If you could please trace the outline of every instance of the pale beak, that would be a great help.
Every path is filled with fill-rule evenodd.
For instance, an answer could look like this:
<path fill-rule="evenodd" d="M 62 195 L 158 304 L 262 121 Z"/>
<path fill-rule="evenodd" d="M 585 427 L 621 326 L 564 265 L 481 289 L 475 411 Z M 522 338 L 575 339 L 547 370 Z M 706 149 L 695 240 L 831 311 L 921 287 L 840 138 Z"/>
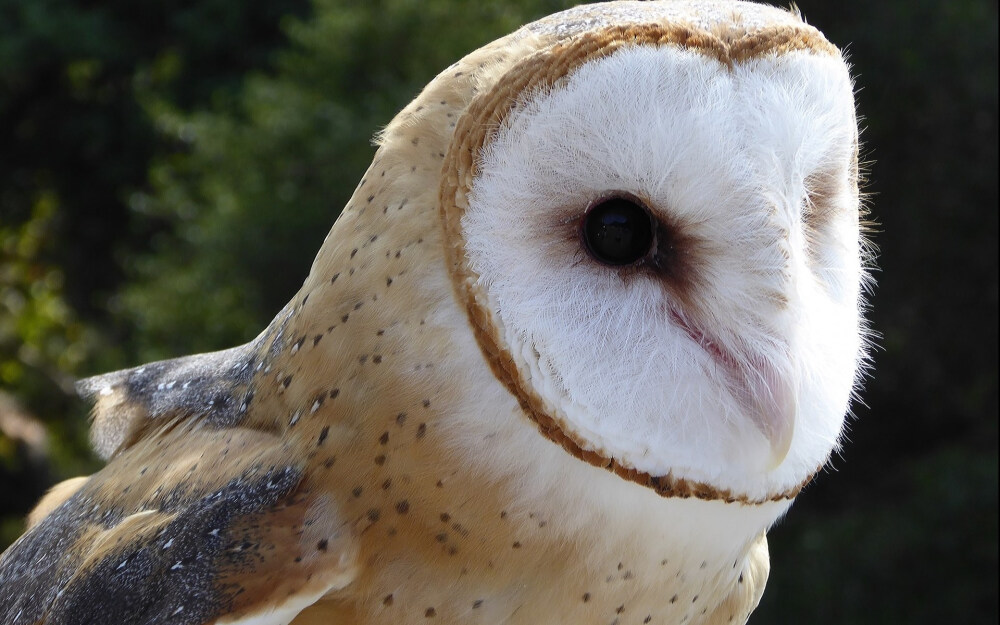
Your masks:
<path fill-rule="evenodd" d="M 753 422 L 770 443 L 769 471 L 778 467 L 788 454 L 794 433 L 797 408 L 795 391 L 791 377 L 787 373 L 783 375 L 771 364 L 758 363 L 750 364 L 749 370 L 743 372 L 748 398 L 748 412 Z"/>

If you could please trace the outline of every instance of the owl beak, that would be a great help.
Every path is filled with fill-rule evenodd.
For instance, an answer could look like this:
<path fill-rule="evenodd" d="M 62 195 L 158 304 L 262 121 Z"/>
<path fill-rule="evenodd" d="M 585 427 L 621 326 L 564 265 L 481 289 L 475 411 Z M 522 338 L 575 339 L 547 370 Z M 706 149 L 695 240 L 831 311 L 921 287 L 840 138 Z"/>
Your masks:
<path fill-rule="evenodd" d="M 753 363 L 745 373 L 749 400 L 748 413 L 756 426 L 770 443 L 770 453 L 768 470 L 773 470 L 783 462 L 789 451 L 794 433 L 796 412 L 796 396 L 790 375 L 783 375 L 772 364 Z"/>
<path fill-rule="evenodd" d="M 670 310 L 672 321 L 686 332 L 690 338 L 708 353 L 728 376 L 733 393 L 753 422 L 770 444 L 770 452 L 767 470 L 771 471 L 779 466 L 787 456 L 793 438 L 797 408 L 795 388 L 790 373 L 779 370 L 769 359 L 740 350 L 731 351 L 689 322 L 675 310 Z"/>

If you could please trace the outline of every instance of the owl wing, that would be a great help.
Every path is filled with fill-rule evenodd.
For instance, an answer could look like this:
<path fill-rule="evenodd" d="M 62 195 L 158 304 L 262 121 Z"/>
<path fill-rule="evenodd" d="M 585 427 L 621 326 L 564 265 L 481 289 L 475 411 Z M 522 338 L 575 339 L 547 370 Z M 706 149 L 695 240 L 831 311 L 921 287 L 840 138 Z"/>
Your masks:
<path fill-rule="evenodd" d="M 228 351 L 162 362 L 85 381 L 80 390 L 98 398 L 94 429 L 96 447 L 112 459 L 100 472 L 58 488 L 41 506 L 52 508 L 0 557 L 0 622 L 10 625 L 100 623 L 161 624 L 227 623 L 284 624 L 328 592 L 348 585 L 354 577 L 354 538 L 326 495 L 312 488 L 305 462 L 279 431 L 260 426 L 240 389 L 250 345 Z"/>

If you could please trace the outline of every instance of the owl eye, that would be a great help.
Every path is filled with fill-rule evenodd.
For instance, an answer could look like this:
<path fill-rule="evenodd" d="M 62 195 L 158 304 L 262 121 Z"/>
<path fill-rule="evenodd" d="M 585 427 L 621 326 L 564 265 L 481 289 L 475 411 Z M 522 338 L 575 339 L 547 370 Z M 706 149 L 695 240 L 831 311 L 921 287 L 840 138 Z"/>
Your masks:
<path fill-rule="evenodd" d="M 653 221 L 645 207 L 628 198 L 616 197 L 605 200 L 590 207 L 583 219 L 581 234 L 585 248 L 594 259 L 605 265 L 617 266 L 633 264 L 647 256 L 653 244 Z"/>

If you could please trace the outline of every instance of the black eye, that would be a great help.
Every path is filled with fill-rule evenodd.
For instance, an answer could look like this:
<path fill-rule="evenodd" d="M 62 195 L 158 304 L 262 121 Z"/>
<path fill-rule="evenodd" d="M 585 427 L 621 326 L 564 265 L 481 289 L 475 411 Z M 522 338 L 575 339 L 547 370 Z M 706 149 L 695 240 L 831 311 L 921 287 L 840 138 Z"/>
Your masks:
<path fill-rule="evenodd" d="M 633 201 L 625 198 L 612 198 L 591 207 L 583 218 L 582 236 L 586 249 L 598 261 L 607 265 L 627 265 L 637 262 L 648 254 L 653 243 L 653 226 L 652 219 L 645 208 Z"/>

